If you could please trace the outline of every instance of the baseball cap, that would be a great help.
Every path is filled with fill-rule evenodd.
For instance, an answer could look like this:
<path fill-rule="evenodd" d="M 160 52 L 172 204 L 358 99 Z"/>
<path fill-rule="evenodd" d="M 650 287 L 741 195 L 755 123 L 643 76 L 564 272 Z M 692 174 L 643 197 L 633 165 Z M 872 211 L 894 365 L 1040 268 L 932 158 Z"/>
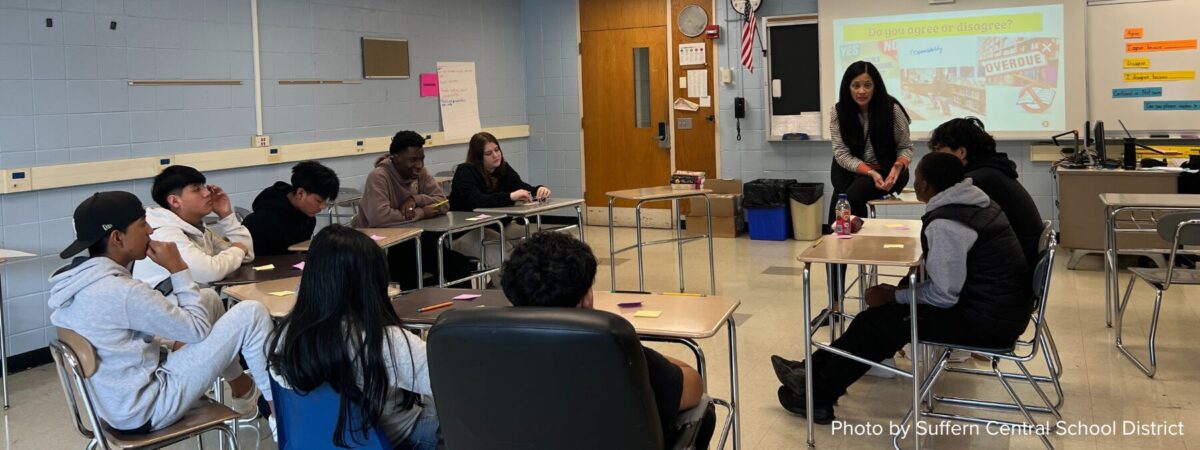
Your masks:
<path fill-rule="evenodd" d="M 60 258 L 67 259 L 91 246 L 100 240 L 107 237 L 110 230 L 117 229 L 123 229 L 146 214 L 141 202 L 136 196 L 128 192 L 120 191 L 97 192 L 82 202 L 75 210 L 73 216 L 73 223 L 76 235 L 76 240 L 60 253 Z"/>

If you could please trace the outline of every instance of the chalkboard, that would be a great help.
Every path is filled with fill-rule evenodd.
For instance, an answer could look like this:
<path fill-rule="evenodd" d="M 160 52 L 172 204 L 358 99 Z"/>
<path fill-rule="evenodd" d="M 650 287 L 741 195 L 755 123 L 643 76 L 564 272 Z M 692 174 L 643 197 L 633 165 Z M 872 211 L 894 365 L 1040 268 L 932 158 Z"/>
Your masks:
<path fill-rule="evenodd" d="M 768 55 L 767 90 L 768 110 L 770 122 L 767 132 L 769 140 L 780 140 L 785 132 L 805 132 L 815 139 L 820 138 L 825 122 L 821 117 L 821 79 L 820 46 L 816 15 L 805 16 L 770 17 L 764 18 Z"/>

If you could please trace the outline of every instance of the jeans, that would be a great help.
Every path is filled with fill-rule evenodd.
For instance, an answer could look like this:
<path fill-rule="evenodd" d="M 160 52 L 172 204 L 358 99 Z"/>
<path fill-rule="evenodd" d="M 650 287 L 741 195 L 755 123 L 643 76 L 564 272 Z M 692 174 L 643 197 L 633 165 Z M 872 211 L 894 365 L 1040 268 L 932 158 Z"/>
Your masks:
<path fill-rule="evenodd" d="M 394 445 L 395 450 L 435 450 L 441 440 L 440 435 L 440 425 L 435 414 L 422 414 L 414 425 L 410 433 L 404 441 Z"/>

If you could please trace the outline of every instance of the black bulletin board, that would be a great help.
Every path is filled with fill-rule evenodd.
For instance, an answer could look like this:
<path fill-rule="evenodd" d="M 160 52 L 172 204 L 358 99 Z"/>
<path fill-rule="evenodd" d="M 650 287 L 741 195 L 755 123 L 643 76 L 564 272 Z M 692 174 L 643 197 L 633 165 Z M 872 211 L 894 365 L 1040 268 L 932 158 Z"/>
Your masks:
<path fill-rule="evenodd" d="M 780 97 L 771 96 L 771 115 L 795 115 L 805 112 L 821 111 L 820 63 L 818 33 L 818 25 L 814 22 L 808 23 L 767 26 L 767 36 L 769 40 L 769 67 L 768 80 L 780 80 Z"/>

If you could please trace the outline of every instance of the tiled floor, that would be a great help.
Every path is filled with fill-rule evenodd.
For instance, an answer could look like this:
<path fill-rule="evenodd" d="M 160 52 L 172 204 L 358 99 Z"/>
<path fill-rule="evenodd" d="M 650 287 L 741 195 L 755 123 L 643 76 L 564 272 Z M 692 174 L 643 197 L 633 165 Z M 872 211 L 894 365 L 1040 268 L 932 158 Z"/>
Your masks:
<path fill-rule="evenodd" d="M 1192 298 L 1200 298 L 1200 289 L 1179 286 L 1166 293 L 1158 343 L 1160 366 L 1156 379 L 1146 378 L 1113 348 L 1113 330 L 1104 326 L 1102 274 L 1098 257 L 1086 260 L 1081 270 L 1068 271 L 1063 256 L 1055 268 L 1048 315 L 1065 367 L 1063 383 L 1067 398 L 1061 414 L 1068 424 L 1100 425 L 1116 423 L 1115 434 L 1092 436 L 1054 436 L 1051 441 L 1060 448 L 1200 448 L 1200 394 L 1200 363 L 1194 344 L 1200 336 L 1200 307 Z M 777 383 L 768 362 L 771 353 L 797 358 L 802 354 L 800 292 L 802 285 L 795 257 L 809 243 L 752 241 L 745 238 L 714 240 L 719 294 L 739 297 L 742 303 L 737 312 L 743 449 L 803 449 L 806 436 L 803 419 L 787 414 L 776 402 Z M 7 449 L 82 448 L 85 443 L 69 422 L 58 378 L 48 365 L 11 376 L 12 407 L 5 416 L 3 434 Z M 865 378 L 852 387 L 837 409 L 837 417 L 848 425 L 877 424 L 886 427 L 903 415 L 911 398 L 908 380 Z M 991 436 L 981 427 L 979 436 L 935 436 L 926 440 L 926 448 L 1041 448 L 1036 436 Z M 653 292 L 676 289 L 675 248 L 662 245 L 646 250 L 646 287 Z M 710 395 L 728 399 L 727 341 L 723 332 L 700 343 L 707 355 Z M 1144 337 L 1148 327 L 1152 292 L 1139 285 L 1126 320 L 1126 340 L 1144 356 Z M 816 427 L 817 446 L 823 448 L 882 448 L 891 445 L 891 436 L 833 435 L 830 425 Z M 948 377 L 938 386 L 944 392 L 1005 398 L 1002 389 L 994 379 Z M 690 243 L 684 253 L 688 291 L 707 290 L 707 262 L 703 243 Z M 1182 436 L 1124 436 L 1123 422 L 1184 424 Z M 636 255 L 632 252 L 618 256 L 619 288 L 636 288 Z M 275 448 L 264 423 L 265 440 L 252 428 L 240 431 L 241 448 Z M 605 228 L 592 227 L 588 234 L 599 257 L 608 258 Z M 824 268 L 814 268 L 814 297 L 824 303 Z M 650 344 L 679 359 L 690 360 L 690 353 L 676 345 Z M 597 289 L 609 288 L 608 265 L 600 266 Z M 617 246 L 631 244 L 633 232 L 619 230 Z M 1027 400 L 1036 401 L 1031 389 L 1019 386 L 1017 391 Z M 665 238 L 665 232 L 651 231 L 646 239 Z M 1041 363 L 1029 366 L 1034 371 L 1045 369 Z M 178 448 L 194 448 L 190 443 Z"/>

